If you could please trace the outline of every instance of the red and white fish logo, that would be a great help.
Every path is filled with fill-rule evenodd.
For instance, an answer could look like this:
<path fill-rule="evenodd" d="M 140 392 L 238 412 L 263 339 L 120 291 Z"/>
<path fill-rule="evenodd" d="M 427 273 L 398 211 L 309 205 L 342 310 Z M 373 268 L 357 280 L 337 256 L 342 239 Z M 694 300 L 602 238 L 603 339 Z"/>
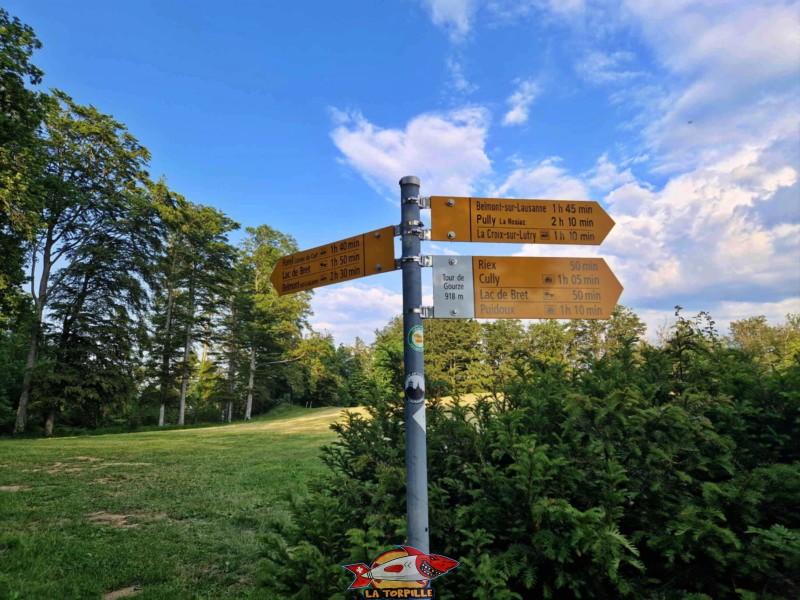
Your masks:
<path fill-rule="evenodd" d="M 426 587 L 430 581 L 457 567 L 459 562 L 441 555 L 433 554 L 426 554 L 415 548 L 408 546 L 398 546 L 399 550 L 391 550 L 383 553 L 374 559 L 370 567 L 362 563 L 343 565 L 356 576 L 348 589 L 364 588 L 371 585 L 378 588 L 383 587 Z M 409 585 L 398 585 L 406 582 Z M 383 585 L 385 581 L 389 585 Z"/>

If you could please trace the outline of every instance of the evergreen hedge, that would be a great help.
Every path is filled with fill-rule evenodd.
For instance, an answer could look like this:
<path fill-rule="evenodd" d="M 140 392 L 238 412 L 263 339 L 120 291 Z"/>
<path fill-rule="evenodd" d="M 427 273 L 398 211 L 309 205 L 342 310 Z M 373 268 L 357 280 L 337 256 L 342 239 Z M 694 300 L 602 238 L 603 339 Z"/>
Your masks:
<path fill-rule="evenodd" d="M 460 560 L 461 566 L 433 583 L 440 599 L 614 598 L 775 600 L 800 597 L 800 355 L 778 369 L 765 367 L 751 355 L 720 342 L 706 314 L 693 319 L 681 319 L 661 347 L 638 344 L 634 338 L 623 339 L 603 357 L 568 366 L 523 354 L 515 358 L 516 376 L 503 393 L 491 394 L 471 405 L 429 403 L 427 415 L 429 456 L 431 551 Z M 305 494 L 294 495 L 292 511 L 274 523 L 266 541 L 261 575 L 265 593 L 270 597 L 304 599 L 358 597 L 345 589 L 352 579 L 340 565 L 368 561 L 405 539 L 404 434 L 402 399 L 385 397 L 368 407 L 369 418 L 351 412 L 335 429 L 339 439 L 324 452 L 330 475 Z"/>

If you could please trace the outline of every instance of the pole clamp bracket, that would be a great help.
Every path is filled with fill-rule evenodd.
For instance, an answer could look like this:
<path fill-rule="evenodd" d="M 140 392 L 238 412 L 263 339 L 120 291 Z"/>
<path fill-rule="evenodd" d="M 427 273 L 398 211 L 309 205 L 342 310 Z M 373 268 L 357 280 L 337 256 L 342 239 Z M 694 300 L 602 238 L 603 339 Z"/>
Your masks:
<path fill-rule="evenodd" d="M 409 197 L 402 200 L 402 204 L 418 204 L 421 209 L 429 209 L 431 205 L 431 197 L 427 196 L 423 197 L 418 196 L 414 197 Z"/>
<path fill-rule="evenodd" d="M 424 228 L 424 223 L 420 221 L 409 221 L 399 226 L 395 226 L 395 236 L 410 235 L 416 235 L 423 241 L 431 241 L 431 231 Z"/>
<path fill-rule="evenodd" d="M 401 269 L 403 263 L 415 262 L 419 263 L 421 267 L 432 267 L 433 261 L 433 257 L 430 255 L 422 255 L 418 256 L 412 256 L 402 257 L 395 260 L 396 269 Z"/>
<path fill-rule="evenodd" d="M 422 306 L 418 307 L 414 307 L 408 308 L 406 312 L 412 314 L 420 314 L 421 318 L 426 319 L 433 318 L 433 314 L 434 314 L 432 306 Z"/>

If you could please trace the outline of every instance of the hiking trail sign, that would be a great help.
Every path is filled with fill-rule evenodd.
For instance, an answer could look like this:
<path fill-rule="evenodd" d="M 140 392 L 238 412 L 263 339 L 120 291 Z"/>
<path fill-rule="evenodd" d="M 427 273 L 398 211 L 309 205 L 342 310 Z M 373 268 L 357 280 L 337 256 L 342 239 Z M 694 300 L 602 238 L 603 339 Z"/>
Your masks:
<path fill-rule="evenodd" d="M 433 256 L 434 318 L 587 319 L 608 319 L 622 292 L 622 286 L 602 258 L 495 257 L 474 256 Z"/>
<path fill-rule="evenodd" d="M 280 257 L 271 275 L 270 279 L 279 295 L 293 293 L 389 271 L 395 270 L 394 242 L 395 230 L 394 225 L 307 250 Z"/>
<path fill-rule="evenodd" d="M 602 258 L 491 257 L 487 256 L 426 256 L 421 253 L 421 241 L 483 242 L 590 245 L 600 245 L 615 224 L 598 202 L 561 200 L 509 199 L 444 196 L 420 197 L 420 179 L 411 175 L 400 179 L 401 223 L 280 258 L 270 278 L 279 295 L 293 293 L 402 268 L 403 310 L 403 342 L 406 442 L 407 545 L 424 554 L 429 554 L 429 542 L 423 318 L 608 319 L 622 292 L 622 286 Z M 433 266 L 434 307 L 422 306 L 421 268 Z M 432 229 L 426 230 L 420 218 L 420 209 L 431 208 Z M 395 259 L 394 236 L 401 237 L 402 257 Z"/>
<path fill-rule="evenodd" d="M 432 227 L 431 232 L 431 241 L 488 242 L 500 243 L 594 245 L 601 244 L 615 223 L 598 202 L 588 201 L 543 200 L 431 196 L 430 201 Z"/>

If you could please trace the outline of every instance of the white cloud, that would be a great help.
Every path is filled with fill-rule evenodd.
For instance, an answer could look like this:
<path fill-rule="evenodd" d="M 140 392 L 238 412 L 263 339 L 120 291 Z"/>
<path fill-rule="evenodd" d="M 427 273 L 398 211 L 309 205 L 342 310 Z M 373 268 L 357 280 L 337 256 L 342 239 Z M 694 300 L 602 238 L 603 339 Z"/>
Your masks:
<path fill-rule="evenodd" d="M 502 184 L 492 190 L 491 195 L 505 197 L 510 195 L 527 198 L 564 199 L 572 199 L 579 200 L 588 198 L 588 191 L 585 185 L 577 178 L 568 174 L 566 170 L 558 165 L 560 158 L 556 157 L 550 157 L 531 166 L 519 167 L 512 172 Z"/>
<path fill-rule="evenodd" d="M 800 294 L 800 244 L 800 223 L 766 223 L 760 216 L 760 206 L 782 189 L 795 185 L 798 177 L 797 171 L 787 167 L 770 168 L 763 163 L 764 152 L 756 149 L 744 149 L 722 161 L 674 177 L 659 191 L 654 191 L 637 182 L 629 182 L 612 191 L 606 198 L 617 224 L 603 244 L 603 253 L 616 258 L 627 293 L 635 302 L 649 302 L 659 298 L 674 298 L 673 303 L 682 304 L 702 298 L 711 303 L 723 301 L 733 302 L 756 297 L 765 302 L 777 302 Z"/>
<path fill-rule="evenodd" d="M 637 214 L 642 206 L 646 206 L 648 202 L 652 202 L 654 194 L 639 181 L 624 184 L 610 192 L 605 199 L 611 210 L 615 215 L 633 215 Z"/>
<path fill-rule="evenodd" d="M 547 0 L 548 8 L 555 13 L 566 15 L 573 15 L 582 14 L 586 8 L 585 0 Z"/>
<path fill-rule="evenodd" d="M 454 58 L 448 58 L 446 61 L 446 66 L 450 76 L 450 83 L 453 89 L 454 90 L 463 96 L 475 92 L 478 88 L 478 86 L 468 80 L 464 72 L 464 68 L 462 62 Z"/>
<path fill-rule="evenodd" d="M 340 112 L 334 112 L 338 125 L 331 134 L 333 141 L 344 157 L 344 162 L 356 170 L 372 185 L 381 190 L 396 193 L 397 183 L 401 177 L 411 174 L 420 177 L 426 195 L 441 193 L 460 195 L 470 195 L 479 179 L 491 172 L 491 162 L 485 151 L 489 119 L 488 112 L 480 108 L 466 108 L 446 113 L 428 113 L 413 118 L 404 129 L 384 129 L 370 123 L 359 113 L 344 115 Z"/>
<path fill-rule="evenodd" d="M 773 148 L 746 147 L 716 162 L 670 178 L 660 190 L 635 178 L 629 170 L 622 172 L 603 154 L 595 167 L 578 179 L 552 159 L 531 167 L 518 169 L 495 191 L 499 196 L 511 193 L 525 197 L 588 198 L 578 192 L 588 184 L 597 190 L 616 185 L 605 197 L 606 208 L 617 224 L 600 247 L 526 245 L 516 256 L 599 256 L 605 258 L 625 288 L 621 302 L 643 311 L 659 306 L 662 314 L 676 304 L 696 310 L 710 310 L 719 323 L 747 316 L 744 308 L 736 315 L 731 307 L 740 306 L 774 318 L 778 309 L 797 312 L 800 288 L 800 211 L 775 215 L 764 209 L 787 191 L 794 191 L 792 202 L 800 203 L 798 170 L 773 157 Z M 573 192 L 559 195 L 558 189 Z"/>
<path fill-rule="evenodd" d="M 635 179 L 630 169 L 620 171 L 614 163 L 610 161 L 607 154 L 603 154 L 598 160 L 596 166 L 587 174 L 589 177 L 588 183 L 594 188 L 605 191 L 613 189 L 617 187 L 634 181 Z"/>
<path fill-rule="evenodd" d="M 519 125 L 528 122 L 530 107 L 540 92 L 540 87 L 535 81 L 529 80 L 520 80 L 515 91 L 508 99 L 508 102 L 511 106 L 510 110 L 504 115 L 502 125 Z"/>
<path fill-rule="evenodd" d="M 635 61 L 635 55 L 630 52 L 617 51 L 608 53 L 595 50 L 590 52 L 576 64 L 576 70 L 579 76 L 593 84 L 624 83 L 641 76 L 641 72 L 625 67 Z"/>
<path fill-rule="evenodd" d="M 434 24 L 447 30 L 451 41 L 457 42 L 463 40 L 469 33 L 477 6 L 477 0 L 422 0 L 423 4 L 427 6 Z"/>
<path fill-rule="evenodd" d="M 486 0 L 485 5 L 488 13 L 505 23 L 516 22 L 521 18 L 534 14 L 538 16 L 549 13 L 563 20 L 572 20 L 584 16 L 587 11 L 587 5 L 585 0 Z"/>
<path fill-rule="evenodd" d="M 797 100 L 800 77 L 800 4 L 765 0 L 732 2 L 685 0 L 666 2 L 658 0 L 625 0 L 623 4 L 626 11 L 643 33 L 666 75 L 656 97 L 634 89 L 629 98 L 642 97 L 643 120 L 648 123 L 644 131 L 646 143 L 654 149 L 665 169 L 684 170 L 703 162 L 710 163 L 746 144 L 770 144 L 776 139 L 800 134 L 800 104 Z"/>
<path fill-rule="evenodd" d="M 731 76 L 729 84 L 734 86 L 796 74 L 800 58 L 800 12 L 798 3 L 770 0 L 727 2 L 716 0 L 675 0 L 669 3 L 658 0 L 625 0 L 622 5 L 638 19 L 654 48 L 659 52 L 662 62 L 674 71 L 688 75 L 723 74 Z"/>
<path fill-rule="evenodd" d="M 800 314 L 800 296 L 796 296 L 776 302 L 721 302 L 718 306 L 716 312 L 711 314 L 720 326 L 724 327 L 723 332 L 728 328 L 731 321 L 744 319 L 754 316 L 764 315 L 773 323 L 783 322 L 787 314 Z"/>
<path fill-rule="evenodd" d="M 345 283 L 318 289 L 312 298 L 311 304 L 314 315 L 309 321 L 316 331 L 324 331 L 332 334 L 337 343 L 351 343 L 358 337 L 367 342 L 373 341 L 375 330 L 384 327 L 390 319 L 402 312 L 402 294 L 379 285 L 357 284 Z"/>

